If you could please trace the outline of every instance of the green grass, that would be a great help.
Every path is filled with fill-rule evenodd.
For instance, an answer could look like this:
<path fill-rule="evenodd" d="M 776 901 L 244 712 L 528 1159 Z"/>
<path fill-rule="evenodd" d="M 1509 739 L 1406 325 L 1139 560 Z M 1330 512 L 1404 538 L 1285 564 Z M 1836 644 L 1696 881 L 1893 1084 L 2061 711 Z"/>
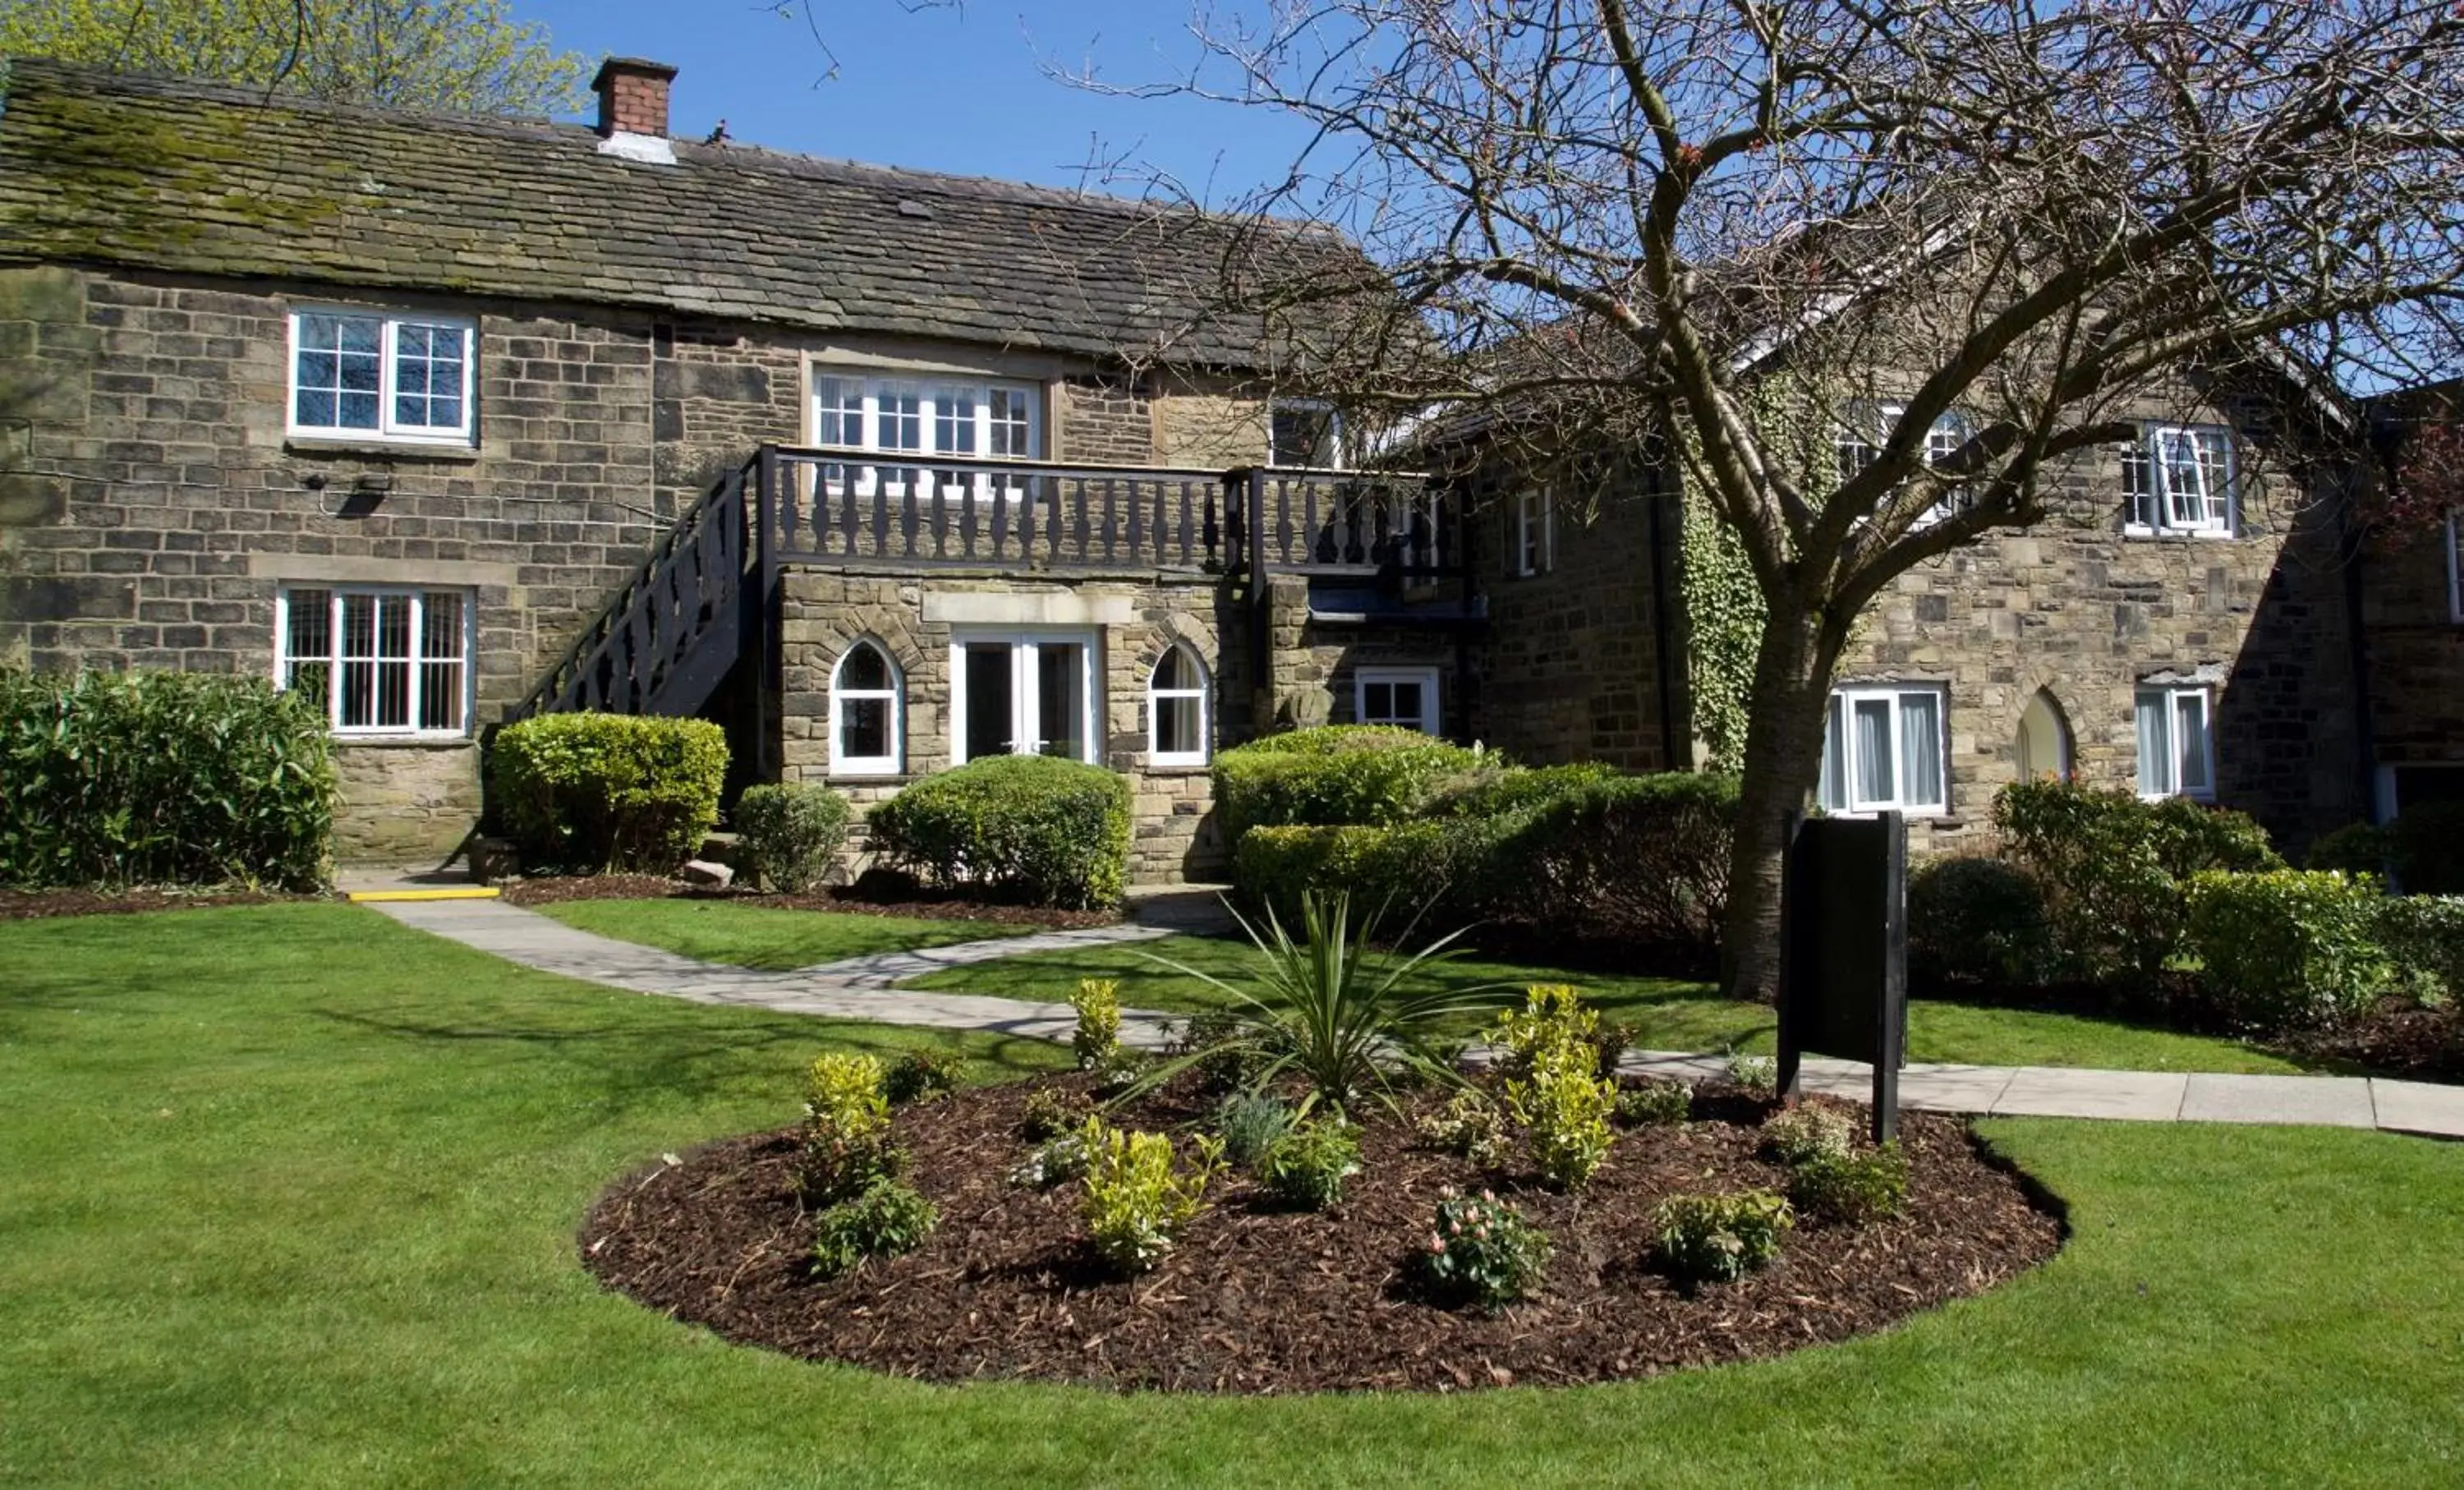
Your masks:
<path fill-rule="evenodd" d="M 662 899 L 573 901 L 533 908 L 578 930 L 661 949 L 699 960 L 766 971 L 785 971 L 847 957 L 913 951 L 1023 934 L 1035 927 L 986 921 L 919 919 L 855 913 L 833 913 L 666 897 Z"/>
<path fill-rule="evenodd" d="M 1910 1005 L 1908 1057 L 1913 1062 L 2276 1074 L 2302 1069 L 2287 1059 L 2242 1042 L 2052 1012 L 1918 999 Z M 1251 953 L 1245 940 L 1177 935 L 1155 942 L 1032 953 L 924 975 L 901 986 L 1042 1000 L 1061 999 L 1083 977 L 1115 978 L 1125 1006 L 1185 1013 L 1230 1001 L 1203 980 L 1159 968 L 1150 958 L 1160 957 L 1237 982 Z M 1710 984 L 1648 976 L 1623 976 L 1465 959 L 1442 965 L 1431 976 L 1463 986 L 1500 981 L 1510 986 L 1498 997 L 1513 1000 L 1530 983 L 1572 983 L 1609 1019 L 1634 1023 L 1643 1048 L 1767 1052 L 1774 1048 L 1775 1018 L 1767 1005 L 1721 999 Z"/>
<path fill-rule="evenodd" d="M 1868 1338 L 1751 1366 L 1586 1390 L 1249 1400 L 1116 1395 L 1026 1383 L 935 1389 L 732 1347 L 598 1289 L 573 1257 L 576 1220 L 613 1175 L 693 1142 L 785 1119 L 802 1064 L 825 1042 L 891 1049 L 928 1037 L 612 993 L 509 967 L 344 906 L 279 906 L 0 925 L 0 1483 L 79 1485 L 1511 1485 L 1518 1488 L 1782 1483 L 1836 1485 L 2442 1484 L 2464 1479 L 2463 1148 L 2349 1130 L 1998 1121 L 1987 1135 L 2072 1203 L 2076 1240 L 2055 1262 L 2001 1289 Z M 953 1041 L 987 1072 L 1055 1065 L 1062 1052 L 1037 1043 Z"/>

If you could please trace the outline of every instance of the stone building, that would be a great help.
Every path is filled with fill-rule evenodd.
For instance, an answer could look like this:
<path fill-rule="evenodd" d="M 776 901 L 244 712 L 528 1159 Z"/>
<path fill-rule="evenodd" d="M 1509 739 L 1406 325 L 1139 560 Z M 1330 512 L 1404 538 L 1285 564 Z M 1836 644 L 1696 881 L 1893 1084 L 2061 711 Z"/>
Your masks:
<path fill-rule="evenodd" d="M 2464 800 L 2464 514 L 2452 507 L 2442 514 L 2426 514 L 2364 546 L 2358 557 L 2360 604 L 2375 821 L 2385 822 L 2410 804 Z M 2454 427 L 2464 405 L 2464 388 L 2453 382 L 2375 401 L 2371 412 L 2383 461 L 2374 479 L 2400 488 L 2409 439 L 2427 427 Z M 2453 471 L 2441 476 L 2453 491 Z"/>
<path fill-rule="evenodd" d="M 719 716 L 731 725 L 740 775 L 830 781 L 869 802 L 920 775 L 990 751 L 1039 750 L 1113 765 L 1134 780 L 1139 876 L 1211 869 L 1206 763 L 1215 749 L 1281 718 L 1374 716 L 1459 729 L 1463 603 L 1425 599 L 1450 563 L 1451 518 L 1418 484 L 1344 477 L 1333 414 L 1273 395 L 1277 347 L 1262 324 L 1206 314 L 1227 268 L 1358 267 L 1349 245 L 1305 230 L 1239 233 L 1199 214 L 1123 200 L 668 139 L 669 67 L 615 59 L 600 75 L 600 127 L 405 115 L 18 61 L 0 116 L 0 665 L 249 670 L 324 692 L 341 750 L 345 859 L 442 858 L 479 819 L 482 742 L 491 725 L 538 709 L 591 706 Z"/>

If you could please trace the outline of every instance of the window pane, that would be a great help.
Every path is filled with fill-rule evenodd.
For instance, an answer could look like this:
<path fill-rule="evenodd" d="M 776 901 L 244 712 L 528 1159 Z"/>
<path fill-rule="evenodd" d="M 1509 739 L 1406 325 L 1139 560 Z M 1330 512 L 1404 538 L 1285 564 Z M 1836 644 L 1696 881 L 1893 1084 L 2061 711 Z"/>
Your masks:
<path fill-rule="evenodd" d="M 1072 759 L 1085 759 L 1087 740 L 1084 679 L 1085 647 L 1081 645 L 1045 643 L 1035 646 L 1039 712 L 1037 733 L 1042 754 Z"/>
<path fill-rule="evenodd" d="M 2202 473 L 2202 485 L 2207 496 L 2207 518 L 2213 525 L 2224 526 L 2230 521 L 2231 492 L 2228 438 L 2224 430 L 2203 429 L 2195 432 L 2193 438 Z"/>
<path fill-rule="evenodd" d="M 1157 695 L 1155 702 L 1155 748 L 1158 753 L 1173 755 L 1197 755 L 1204 752 L 1201 698 L 1194 693 Z"/>
<path fill-rule="evenodd" d="M 1929 691 L 1911 691 L 1900 695 L 1900 745 L 1905 778 L 1902 805 L 1911 808 L 1936 806 L 1945 802 L 1943 746 L 1938 694 Z"/>
<path fill-rule="evenodd" d="M 935 398 L 935 438 L 933 449 L 938 452 L 971 455 L 977 453 L 977 421 L 974 395 L 967 390 L 945 388 L 936 390 Z"/>
<path fill-rule="evenodd" d="M 877 392 L 878 448 L 887 450 L 919 450 L 923 449 L 921 399 L 917 391 L 886 385 Z"/>
<path fill-rule="evenodd" d="M 382 320 L 378 318 L 305 315 L 298 318 L 295 367 L 297 389 L 294 421 L 303 427 L 377 428 L 377 391 L 381 384 Z"/>
<path fill-rule="evenodd" d="M 1886 699 L 1858 699 L 1854 704 L 1855 805 L 1861 807 L 1890 804 L 1896 797 L 1890 702 Z"/>
<path fill-rule="evenodd" d="M 2183 793 L 2204 795 L 2211 789 L 2209 766 L 2209 744 L 2207 723 L 2207 700 L 2203 694 L 2187 692 L 2174 695 L 2177 763 L 2176 778 Z"/>
<path fill-rule="evenodd" d="M 1330 468 L 1335 465 L 1334 441 L 1336 423 L 1334 411 L 1328 408 L 1287 405 L 1275 406 L 1270 413 L 1270 465 Z"/>
<path fill-rule="evenodd" d="M 1167 649 L 1158 662 L 1154 675 L 1153 686 L 1157 690 L 1189 689 L 1196 686 L 1186 655 L 1177 646 Z"/>
<path fill-rule="evenodd" d="M 1395 716 L 1394 685 L 1373 682 L 1362 685 L 1361 723 L 1391 723 Z"/>
<path fill-rule="evenodd" d="M 891 699 L 879 696 L 859 697 L 849 696 L 837 700 L 840 715 L 839 751 L 844 758 L 884 759 L 891 755 Z"/>
<path fill-rule="evenodd" d="M 2169 795 L 2174 788 L 2167 771 L 2171 757 L 2169 728 L 2165 695 L 2160 691 L 2142 691 L 2137 695 L 2135 712 L 2138 757 L 2138 788 L 2143 796 Z"/>
<path fill-rule="evenodd" d="M 886 690 L 891 688 L 891 672 L 886 660 L 877 648 L 869 644 L 860 643 L 847 653 L 841 665 L 838 685 L 842 689 L 857 690 Z"/>
<path fill-rule="evenodd" d="M 411 427 L 458 429 L 461 425 L 461 395 L 464 356 L 464 332 L 462 328 L 404 323 L 397 328 L 395 417 L 396 424 Z"/>
<path fill-rule="evenodd" d="M 421 656 L 428 659 L 461 659 L 463 652 L 463 596 L 452 592 L 430 592 L 423 595 Z"/>
<path fill-rule="evenodd" d="M 332 592 L 320 589 L 303 589 L 287 592 L 287 633 L 285 639 L 286 687 L 295 678 L 300 666 L 330 660 L 332 649 Z"/>
<path fill-rule="evenodd" d="M 2127 500 L 2128 521 L 2141 526 L 2156 526 L 2157 515 L 2153 501 L 2148 449 L 2145 442 L 2135 442 L 2123 449 L 2122 470 L 2123 491 Z"/>
<path fill-rule="evenodd" d="M 1013 717 L 1013 664 L 1011 647 L 1006 644 L 976 644 L 964 647 L 963 662 L 966 716 L 965 731 L 966 758 L 1011 753 L 1015 723 Z"/>
<path fill-rule="evenodd" d="M 1845 712 L 1842 700 L 1836 696 L 1831 701 L 1827 715 L 1824 751 L 1817 800 L 1825 811 L 1847 811 L 1847 798 Z"/>
<path fill-rule="evenodd" d="M 861 386 L 852 381 L 839 378 L 823 378 L 818 381 L 816 440 L 824 446 L 857 446 L 863 443 L 862 426 L 863 403 Z"/>
<path fill-rule="evenodd" d="M 991 454 L 996 456 L 1033 457 L 1030 406 L 1027 394 L 1020 390 L 996 388 L 990 391 Z"/>
<path fill-rule="evenodd" d="M 418 729 L 430 731 L 457 731 L 462 729 L 463 668 L 458 661 L 430 661 L 420 663 L 420 696 Z"/>

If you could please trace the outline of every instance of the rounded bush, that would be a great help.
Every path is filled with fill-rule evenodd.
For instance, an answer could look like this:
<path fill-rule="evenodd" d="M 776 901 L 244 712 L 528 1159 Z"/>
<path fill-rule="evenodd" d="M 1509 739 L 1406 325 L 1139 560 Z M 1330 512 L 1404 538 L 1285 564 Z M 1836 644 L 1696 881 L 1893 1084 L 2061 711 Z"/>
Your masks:
<path fill-rule="evenodd" d="M 2304 866 L 2313 870 L 2332 870 L 2354 874 L 2385 875 L 2390 849 L 2385 830 L 2367 822 L 2353 822 L 2321 836 L 2311 844 Z"/>
<path fill-rule="evenodd" d="M 583 712 L 534 716 L 503 727 L 495 737 L 489 759 L 490 806 L 521 849 L 525 866 L 592 872 L 621 870 L 671 871 L 694 853 L 716 822 L 729 754 L 722 728 L 709 721 Z"/>
<path fill-rule="evenodd" d="M 1428 804 L 1429 815 L 1447 817 L 1493 817 L 1522 813 L 1582 797 L 1605 783 L 1624 778 L 1625 774 L 1596 761 L 1530 768 L 1510 768 L 1486 773 L 1442 792 Z"/>
<path fill-rule="evenodd" d="M 1475 918 L 1487 899 L 1490 857 L 1504 826 L 1496 819 L 1463 818 L 1409 822 L 1389 826 L 1291 826 L 1258 828 L 1243 836 L 1235 852 L 1233 879 L 1241 897 L 1292 924 L 1298 915 L 1301 897 L 1309 891 L 1349 890 L 1353 904 L 1392 924 L 1417 916 L 1453 923 Z"/>
<path fill-rule="evenodd" d="M 2366 1009 L 2388 986 L 2392 971 L 2380 942 L 2381 893 L 2373 881 L 2330 871 L 2277 870 L 2258 873 L 2202 872 L 2191 880 L 2188 946 L 2202 962 L 2204 988 L 2222 1012 L 2241 1023 L 2266 1032 L 2320 1023 Z"/>
<path fill-rule="evenodd" d="M 1100 766 L 1037 756 L 983 757 L 915 783 L 874 809 L 868 820 L 873 848 L 895 863 L 945 887 L 979 886 L 1000 888 L 1038 903 L 1086 908 L 1115 905 L 1125 887 L 1130 844 L 1130 792 L 1125 778 Z"/>
<path fill-rule="evenodd" d="M 23 886 L 259 883 L 285 889 L 314 889 L 326 880 L 338 790 L 325 716 L 317 701 L 278 690 L 264 678 L 177 672 L 86 673 L 54 676 L 0 670 L 0 882 Z"/>
<path fill-rule="evenodd" d="M 834 790 L 813 783 L 761 784 L 745 789 L 732 817 L 740 837 L 746 873 L 778 892 L 800 895 L 819 886 L 832 867 L 847 836 L 850 812 L 847 799 Z"/>
<path fill-rule="evenodd" d="M 1971 985 L 1991 988 L 2027 988 L 2048 981 L 2053 973 L 2054 946 L 2042 892 L 2035 879 L 2017 866 L 1993 857 L 1940 857 L 1921 865 L 1909 878 L 1907 910 L 1908 954 L 1911 975 L 1925 986 Z"/>
<path fill-rule="evenodd" d="M 2378 936 L 2400 980 L 2416 998 L 2464 1000 L 2464 896 L 2409 895 L 2384 899 L 2379 908 Z"/>
<path fill-rule="evenodd" d="M 1219 754 L 1213 771 L 1215 803 L 1226 829 L 1235 840 L 1260 826 L 1392 824 L 1416 816 L 1436 795 L 1505 766 L 1502 756 L 1451 745 L 1412 730 L 1391 726 L 1333 726 L 1272 735 Z"/>
<path fill-rule="evenodd" d="M 1573 790 L 1501 822 L 1497 844 L 1485 863 L 1484 914 L 1572 939 L 1614 941 L 1700 966 L 1715 956 L 1727 900 L 1727 871 L 1739 803 L 1738 778 L 1721 774 L 1670 772 L 1612 778 Z"/>

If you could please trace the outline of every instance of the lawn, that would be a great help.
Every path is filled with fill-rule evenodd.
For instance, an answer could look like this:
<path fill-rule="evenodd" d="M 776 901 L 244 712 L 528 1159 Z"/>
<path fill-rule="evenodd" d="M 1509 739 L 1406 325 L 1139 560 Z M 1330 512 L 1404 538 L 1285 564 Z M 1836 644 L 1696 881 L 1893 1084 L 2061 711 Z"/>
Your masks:
<path fill-rule="evenodd" d="M 665 950 L 704 961 L 765 971 L 786 971 L 844 958 L 913 951 L 1023 934 L 1036 927 L 990 921 L 920 919 L 856 913 L 834 913 L 704 900 L 663 898 L 657 899 L 571 901 L 531 908 L 578 930 Z"/>
<path fill-rule="evenodd" d="M 825 1044 L 888 1049 L 935 1038 L 618 994 L 513 968 L 345 906 L 277 906 L 0 925 L 0 1482 L 47 1484 L 1326 1485 L 1951 1484 L 2446 1483 L 2464 1476 L 2463 1147 L 2348 1130 L 1999 1121 L 1984 1131 L 2072 1204 L 2077 1239 L 2052 1265 L 2003 1289 L 1878 1336 L 1759 1365 L 1613 1387 L 1432 1397 L 1164 1398 L 1021 1384 L 935 1389 L 733 1348 L 598 1290 L 573 1259 L 575 1222 L 609 1178 L 662 1152 L 789 1116 L 800 1065 Z M 952 1040 L 985 1074 L 1053 1066 L 1061 1052 L 1030 1041 Z"/>
<path fill-rule="evenodd" d="M 2046 1011 L 1916 999 L 1910 1006 L 1908 1058 L 1913 1062 L 2277 1074 L 2300 1071 L 2292 1061 L 2241 1042 Z M 1177 935 L 1155 942 L 1032 953 L 924 975 L 901 986 L 1043 1000 L 1061 999 L 1082 976 L 1115 979 L 1124 1005 L 1177 1013 L 1228 1002 L 1223 993 L 1200 979 L 1159 968 L 1154 957 L 1237 981 L 1249 953 L 1245 941 Z M 1555 970 L 1465 959 L 1443 965 L 1431 975 L 1458 985 L 1506 984 L 1499 997 L 1513 998 L 1530 982 L 1571 983 L 1610 1019 L 1634 1023 L 1643 1048 L 1700 1051 L 1773 1049 L 1773 1011 L 1761 1004 L 1721 999 L 1712 985 L 1689 981 Z"/>

